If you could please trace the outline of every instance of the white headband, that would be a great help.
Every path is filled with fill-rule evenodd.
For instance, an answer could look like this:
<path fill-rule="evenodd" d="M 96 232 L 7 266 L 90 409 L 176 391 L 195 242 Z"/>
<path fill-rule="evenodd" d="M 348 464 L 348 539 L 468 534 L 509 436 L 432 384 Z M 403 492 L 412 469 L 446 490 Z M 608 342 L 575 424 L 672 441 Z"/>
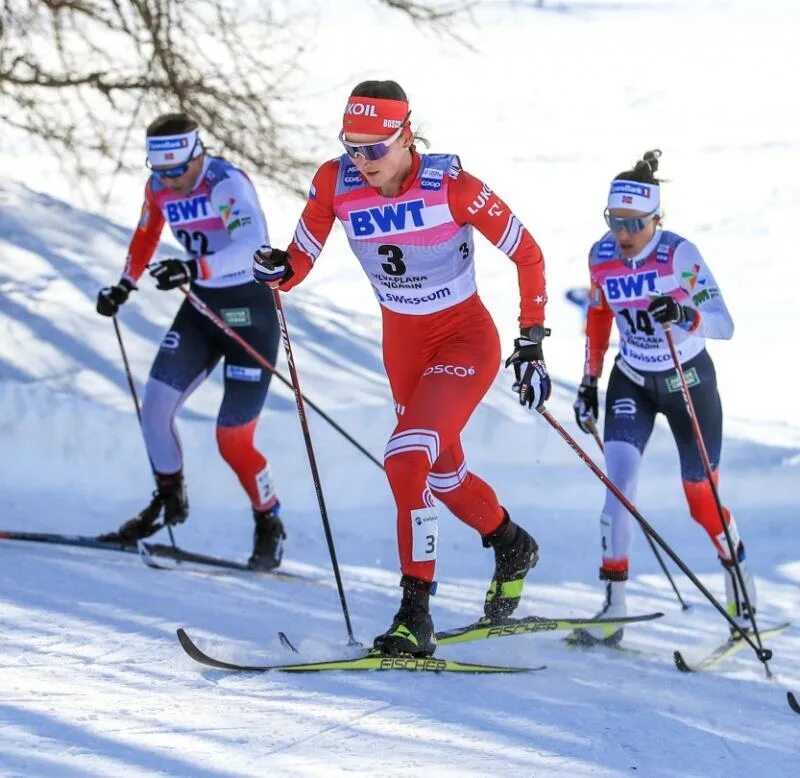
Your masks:
<path fill-rule="evenodd" d="M 186 133 L 167 136 L 156 136 L 147 138 L 147 156 L 152 167 L 159 167 L 178 166 L 203 153 L 203 146 L 199 139 L 199 131 L 195 129 Z"/>
<path fill-rule="evenodd" d="M 660 189 L 659 185 L 626 180 L 616 180 L 611 182 L 608 198 L 608 208 L 621 208 L 635 210 L 650 213 L 660 210 Z"/>

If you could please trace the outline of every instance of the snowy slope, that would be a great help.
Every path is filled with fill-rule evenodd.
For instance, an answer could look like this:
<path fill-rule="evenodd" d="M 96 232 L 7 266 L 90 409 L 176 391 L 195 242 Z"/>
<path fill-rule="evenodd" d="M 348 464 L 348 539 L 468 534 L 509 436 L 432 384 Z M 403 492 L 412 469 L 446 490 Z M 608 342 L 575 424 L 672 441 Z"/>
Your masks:
<path fill-rule="evenodd" d="M 681 676 L 672 665 L 673 648 L 695 657 L 725 634 L 727 628 L 682 575 L 676 581 L 694 609 L 683 614 L 642 537 L 636 537 L 631 604 L 636 611 L 664 610 L 666 618 L 626 631 L 626 644 L 642 654 L 570 653 L 553 634 L 445 649 L 442 656 L 549 668 L 531 676 L 486 678 L 332 674 L 318 677 L 236 676 L 200 668 L 182 654 L 173 632 L 182 625 L 210 652 L 233 660 L 292 661 L 275 636 L 286 630 L 307 661 L 343 655 L 347 639 L 291 394 L 275 381 L 258 431 L 259 442 L 272 461 L 288 521 L 287 569 L 310 574 L 319 584 L 293 584 L 251 575 L 208 575 L 151 571 L 130 555 L 0 541 L 0 776 L 171 775 L 199 776 L 404 774 L 424 768 L 444 775 L 719 776 L 758 771 L 769 776 L 796 775 L 800 759 L 800 719 L 785 706 L 784 689 L 800 690 L 800 634 L 795 627 L 773 642 L 772 682 L 747 651 L 712 676 Z M 800 616 L 800 543 L 797 538 L 800 417 L 790 387 L 798 269 L 784 237 L 800 199 L 795 170 L 800 154 L 789 95 L 777 89 L 798 64 L 791 37 L 798 10 L 789 2 L 564 2 L 537 11 L 521 3 L 488 3 L 462 31 L 477 47 L 475 54 L 431 39 L 383 11 L 361 14 L 358 47 L 334 49 L 352 30 L 347 16 L 319 3 L 316 13 L 330 34 L 312 55 L 319 110 L 335 120 L 348 85 L 368 75 L 404 82 L 435 150 L 460 150 L 466 167 L 489 180 L 534 231 L 547 253 L 553 336 L 546 355 L 558 382 L 550 409 L 576 435 L 570 407 L 583 356 L 579 312 L 561 299 L 566 288 L 584 282 L 584 253 L 599 231 L 606 180 L 653 144 L 663 147 L 670 225 L 698 241 L 716 273 L 739 327 L 732 343 L 713 343 L 728 421 L 721 491 L 737 516 L 757 578 L 765 624 Z M 69 180 L 26 174 L 49 161 L 14 153 L 0 141 L 5 167 L 21 173 L 0 185 L 0 340 L 1 528 L 98 534 L 144 506 L 152 486 L 112 327 L 93 312 L 95 290 L 118 276 L 142 181 L 120 181 L 115 200 L 103 211 L 66 202 Z M 511 514 L 534 532 L 543 550 L 519 611 L 544 615 L 591 615 L 599 605 L 597 521 L 603 487 L 545 422 L 515 407 L 502 374 L 464 435 L 470 465 L 495 487 Z M 374 303 L 338 230 L 307 284 L 284 299 L 304 391 L 379 458 L 393 422 Z M 392 497 L 380 471 L 311 412 L 312 432 L 356 636 L 365 643 L 388 624 L 398 601 Z M 183 547 L 244 560 L 249 551 L 251 520 L 240 488 L 215 451 L 213 424 L 221 388 L 216 376 L 194 395 L 181 419 L 192 516 L 175 534 Z M 723 583 L 710 545 L 685 512 L 672 440 L 660 425 L 647 452 L 638 506 L 718 597 Z M 447 516 L 441 521 L 440 589 L 432 604 L 438 629 L 475 619 L 491 572 L 491 558 L 469 530 Z M 144 283 L 119 318 L 140 387 L 159 341 L 181 299 Z M 514 269 L 482 242 L 478 260 L 481 291 L 509 343 L 516 313 Z M 300 206 L 261 184 L 275 242 L 289 238 Z M 387 33 L 417 53 L 365 73 L 362 63 L 377 55 Z M 431 67 L 450 80 L 447 93 L 431 81 Z"/>

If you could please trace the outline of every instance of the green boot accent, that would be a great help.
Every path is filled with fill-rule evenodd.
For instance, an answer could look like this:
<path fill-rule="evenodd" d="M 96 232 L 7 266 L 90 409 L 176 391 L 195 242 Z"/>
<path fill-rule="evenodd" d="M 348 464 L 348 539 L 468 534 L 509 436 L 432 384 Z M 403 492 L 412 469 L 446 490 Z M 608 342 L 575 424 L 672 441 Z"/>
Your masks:
<path fill-rule="evenodd" d="M 495 552 L 495 569 L 493 578 L 487 591 L 484 606 L 485 618 L 492 622 L 500 622 L 509 618 L 519 604 L 527 572 L 538 563 L 538 546 L 535 540 L 523 529 L 510 520 L 506 512 L 505 517 L 499 528 L 483 538 L 484 547 L 493 547 Z"/>
<path fill-rule="evenodd" d="M 433 624 L 429 611 L 430 583 L 404 575 L 401 582 L 404 592 L 400 608 L 388 630 L 374 639 L 374 648 L 388 655 L 430 656 L 434 653 L 436 646 Z"/>

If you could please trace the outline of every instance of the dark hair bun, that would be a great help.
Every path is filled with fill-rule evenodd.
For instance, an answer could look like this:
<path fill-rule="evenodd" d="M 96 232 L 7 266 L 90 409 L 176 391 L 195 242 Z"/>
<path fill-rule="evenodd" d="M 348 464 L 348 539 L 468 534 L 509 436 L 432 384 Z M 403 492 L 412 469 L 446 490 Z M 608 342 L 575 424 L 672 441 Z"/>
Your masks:
<path fill-rule="evenodd" d="M 659 164 L 659 159 L 662 153 L 660 149 L 654 149 L 645 152 L 640 163 L 637 163 L 637 168 L 641 164 L 645 165 L 653 175 L 657 172 Z"/>

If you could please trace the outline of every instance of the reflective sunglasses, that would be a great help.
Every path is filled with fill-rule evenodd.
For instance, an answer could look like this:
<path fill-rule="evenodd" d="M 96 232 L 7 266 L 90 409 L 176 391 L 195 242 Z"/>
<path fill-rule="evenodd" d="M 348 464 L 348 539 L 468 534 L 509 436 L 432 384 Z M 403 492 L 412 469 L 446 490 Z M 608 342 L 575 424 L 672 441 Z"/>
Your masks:
<path fill-rule="evenodd" d="M 351 143 L 345 140 L 343 129 L 339 135 L 339 140 L 343 145 L 348 156 L 354 159 L 360 156 L 367 160 L 374 161 L 383 158 L 389 151 L 391 146 L 401 135 L 405 127 L 410 113 L 409 113 L 395 132 L 387 138 L 380 141 L 358 144 Z"/>
<path fill-rule="evenodd" d="M 156 169 L 150 168 L 153 174 L 159 178 L 175 179 L 184 175 L 188 170 L 192 159 L 176 167 L 165 169 Z"/>
<path fill-rule="evenodd" d="M 651 220 L 658 216 L 658 211 L 656 210 L 641 217 L 618 217 L 611 214 L 607 207 L 604 212 L 604 217 L 607 225 L 612 232 L 618 232 L 624 230 L 630 234 L 634 234 L 643 230 Z"/>

